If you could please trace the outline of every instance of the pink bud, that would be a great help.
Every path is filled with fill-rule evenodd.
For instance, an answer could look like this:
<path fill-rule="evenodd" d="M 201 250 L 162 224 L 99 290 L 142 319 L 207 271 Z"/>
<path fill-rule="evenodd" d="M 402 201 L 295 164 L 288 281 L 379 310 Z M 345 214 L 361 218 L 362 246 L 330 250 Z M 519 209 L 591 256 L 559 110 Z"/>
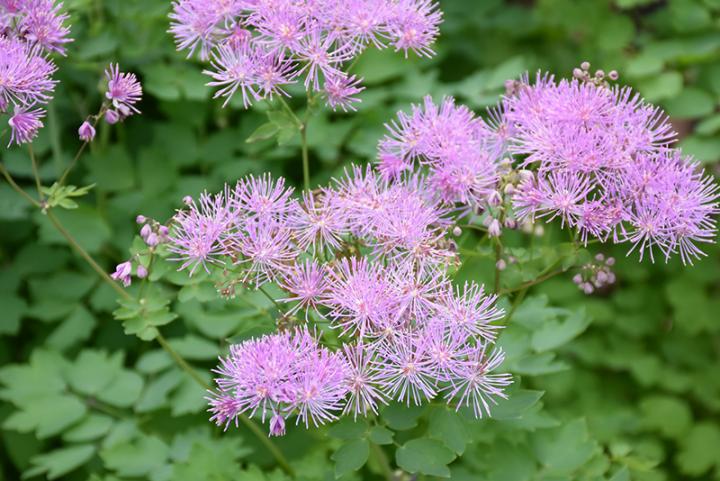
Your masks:
<path fill-rule="evenodd" d="M 143 224 L 148 220 L 142 215 L 138 215 L 136 218 L 136 223 L 139 224 Z"/>
<path fill-rule="evenodd" d="M 459 226 L 455 226 L 452 232 L 454 236 L 458 237 L 462 234 L 462 230 Z"/>
<path fill-rule="evenodd" d="M 95 137 L 96 131 L 92 124 L 88 121 L 84 121 L 81 125 L 78 130 L 79 139 L 85 142 L 91 142 Z"/>
<path fill-rule="evenodd" d="M 283 417 L 275 413 L 270 420 L 270 429 L 269 436 L 281 436 L 285 434 L 285 421 Z"/>
<path fill-rule="evenodd" d="M 108 110 L 105 114 L 105 120 L 108 124 L 113 125 L 120 121 L 120 115 L 117 111 L 113 110 Z"/>
<path fill-rule="evenodd" d="M 501 259 L 499 259 L 496 263 L 496 269 L 500 271 L 504 271 L 506 269 L 507 265 L 505 260 Z"/>
<path fill-rule="evenodd" d="M 147 269 L 144 266 L 140 265 L 137 268 L 136 274 L 138 278 L 143 279 L 147 277 L 148 273 Z"/>
<path fill-rule="evenodd" d="M 502 231 L 500 223 L 497 219 L 493 219 L 488 228 L 488 236 L 491 237 L 498 237 L 500 236 Z"/>

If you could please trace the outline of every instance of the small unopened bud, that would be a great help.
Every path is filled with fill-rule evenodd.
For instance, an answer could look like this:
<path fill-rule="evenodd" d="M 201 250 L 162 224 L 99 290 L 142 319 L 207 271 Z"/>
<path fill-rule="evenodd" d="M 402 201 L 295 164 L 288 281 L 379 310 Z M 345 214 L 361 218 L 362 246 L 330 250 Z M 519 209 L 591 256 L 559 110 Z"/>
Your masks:
<path fill-rule="evenodd" d="M 514 194 L 516 190 L 513 184 L 507 184 L 504 188 L 503 190 L 506 195 L 512 195 Z"/>
<path fill-rule="evenodd" d="M 143 279 L 147 277 L 148 273 L 147 269 L 144 266 L 140 265 L 137 268 L 136 273 L 137 277 L 141 279 Z"/>
<path fill-rule="evenodd" d="M 159 227 L 158 231 L 160 235 L 160 236 L 165 237 L 169 234 L 169 230 L 168 227 L 163 225 Z"/>
<path fill-rule="evenodd" d="M 95 137 L 96 131 L 92 124 L 86 121 L 81 124 L 78 130 L 78 135 L 80 139 L 84 142 L 91 142 Z"/>
<path fill-rule="evenodd" d="M 613 257 L 609 257 L 608 259 L 607 257 L 606 264 L 608 266 L 613 266 L 615 263 L 615 258 Z"/>
<path fill-rule="evenodd" d="M 184 196 L 182 200 L 184 204 L 188 205 L 189 207 L 193 202 L 193 201 L 192 197 L 188 195 L 189 196 Z"/>
<path fill-rule="evenodd" d="M 595 257 L 595 259 L 599 262 L 601 262 L 605 260 L 605 258 L 603 254 L 602 253 L 598 253 Z"/>
<path fill-rule="evenodd" d="M 143 224 L 147 221 L 146 217 L 142 215 L 138 215 L 136 218 L 136 223 L 139 224 Z"/>
<path fill-rule="evenodd" d="M 581 63 L 581 69 L 586 71 L 589 70 L 590 66 L 590 63 L 587 61 L 585 61 Z"/>
<path fill-rule="evenodd" d="M 596 278 L 599 284 L 604 284 L 606 283 L 608 279 L 608 275 L 605 271 L 601 270 L 597 272 Z"/>
<path fill-rule="evenodd" d="M 498 237 L 501 235 L 502 229 L 500 223 L 497 219 L 493 219 L 488 228 L 488 236 L 491 237 Z"/>
<path fill-rule="evenodd" d="M 594 289 L 593 285 L 589 283 L 586 283 L 581 286 L 583 290 L 584 293 L 588 295 L 592 293 L 594 290 Z"/>
<path fill-rule="evenodd" d="M 452 232 L 455 237 L 459 237 L 462 233 L 462 229 L 459 226 L 455 226 Z"/>
<path fill-rule="evenodd" d="M 120 115 L 117 111 L 113 110 L 108 110 L 105 115 L 105 120 L 108 124 L 113 125 L 120 121 Z"/>
<path fill-rule="evenodd" d="M 544 235 L 544 227 L 541 225 L 536 225 L 534 228 L 534 234 L 538 237 L 540 237 Z"/>
<path fill-rule="evenodd" d="M 496 263 L 496 269 L 500 271 L 504 271 L 506 269 L 507 265 L 505 260 L 501 259 L 499 259 Z"/>
<path fill-rule="evenodd" d="M 509 218 L 505 220 L 504 225 L 507 228 L 513 230 L 517 228 L 517 222 L 515 219 Z"/>
<path fill-rule="evenodd" d="M 275 413 L 270 420 L 270 429 L 269 436 L 282 436 L 286 433 L 285 426 L 285 421 L 283 417 Z"/>
<path fill-rule="evenodd" d="M 152 232 L 152 228 L 149 224 L 145 224 L 141 229 L 140 231 L 140 235 L 143 239 L 147 241 L 147 239 Z"/>
<path fill-rule="evenodd" d="M 619 79 L 619 75 L 617 71 L 616 70 L 612 70 L 608 73 L 608 77 L 612 80 L 615 81 Z"/>
<path fill-rule="evenodd" d="M 495 190 L 488 196 L 488 200 L 487 201 L 489 205 L 494 206 L 499 206 L 502 202 L 502 198 L 500 193 L 496 190 Z"/>
<path fill-rule="evenodd" d="M 519 175 L 521 181 L 528 181 L 532 179 L 533 177 L 533 173 L 527 169 L 523 169 L 518 171 L 518 175 Z"/>
<path fill-rule="evenodd" d="M 155 234 L 154 232 L 149 234 L 145 240 L 146 244 L 151 247 L 155 246 L 159 244 L 159 239 L 156 233 Z"/>
<path fill-rule="evenodd" d="M 605 75 L 605 72 L 602 70 L 597 70 L 595 73 L 595 77 L 598 79 L 604 79 Z"/>
<path fill-rule="evenodd" d="M 583 278 L 581 274 L 577 273 L 572 279 L 575 284 L 579 285 L 583 282 Z"/>

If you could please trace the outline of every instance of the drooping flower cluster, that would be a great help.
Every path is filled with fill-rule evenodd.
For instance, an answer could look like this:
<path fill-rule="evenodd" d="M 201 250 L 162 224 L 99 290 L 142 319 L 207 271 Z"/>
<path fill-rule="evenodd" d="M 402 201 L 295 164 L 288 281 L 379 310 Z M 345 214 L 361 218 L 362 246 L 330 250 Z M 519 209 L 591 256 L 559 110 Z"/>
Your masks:
<path fill-rule="evenodd" d="M 490 110 L 488 123 L 476 119 L 468 109 L 455 106 L 452 99 L 445 99 L 439 108 L 427 98 L 423 107 L 414 107 L 411 114 L 399 113 L 397 120 L 388 124 L 389 135 L 380 142 L 378 157 L 379 168 L 386 177 L 393 178 L 413 169 L 416 159 L 426 172 L 435 197 L 447 204 L 457 204 L 485 215 L 484 222 L 491 237 L 499 236 L 503 228 L 512 228 L 541 219 L 559 219 L 562 226 L 577 230 L 580 240 L 587 242 L 591 238 L 617 243 L 626 242 L 632 244 L 630 251 L 639 250 L 641 260 L 646 253 L 653 259 L 656 247 L 666 259 L 677 252 L 686 264 L 703 255 L 697 244 L 712 242 L 716 231 L 714 215 L 718 213 L 718 186 L 693 160 L 670 146 L 675 135 L 663 111 L 647 103 L 629 88 L 609 85 L 606 78 L 617 79 L 615 71 L 607 76 L 600 70 L 593 77 L 588 73 L 589 65 L 583 64 L 572 80 L 557 81 L 551 76 L 538 74 L 534 85 L 525 77 L 519 81 L 509 81 L 507 94 L 497 108 Z"/>
<path fill-rule="evenodd" d="M 509 375 L 492 373 L 504 360 L 502 352 L 493 348 L 502 312 L 494 306 L 495 297 L 486 295 L 483 288 L 473 283 L 454 288 L 446 271 L 457 259 L 453 242 L 447 238 L 453 223 L 449 209 L 431 195 L 427 179 L 417 175 L 387 181 L 370 168 L 353 167 L 329 187 L 295 198 L 282 179 L 275 181 L 269 175 L 249 177 L 215 195 L 203 194 L 198 201 L 186 198 L 186 209 L 179 211 L 171 222 L 167 248 L 171 257 L 192 274 L 199 269 L 221 271 L 228 280 L 221 290 L 229 296 L 229 285 L 258 287 L 275 282 L 286 294 L 280 301 L 288 306 L 283 318 L 285 332 L 236 345 L 222 362 L 217 392 L 211 399 L 212 419 L 224 425 L 243 413 L 270 419 L 271 435 L 282 432 L 286 418 L 295 415 L 299 423 L 321 424 L 342 414 L 365 415 L 392 399 L 408 404 L 421 404 L 439 396 L 455 407 L 468 406 L 478 417 L 489 414 L 490 408 L 511 381 Z M 328 324 L 342 345 L 331 352 L 317 346 L 319 334 L 311 336 L 305 325 Z M 303 346 L 316 346 L 306 352 L 296 347 L 299 338 Z"/>
<path fill-rule="evenodd" d="M 254 101 L 276 95 L 287 95 L 283 88 L 304 76 L 304 87 L 323 94 L 329 106 L 333 108 L 352 109 L 359 100 L 356 96 L 362 89 L 361 80 L 348 73 L 345 66 L 370 46 L 381 48 L 392 47 L 397 51 L 412 51 L 421 56 L 433 55 L 432 45 L 438 33 L 441 15 L 435 0 L 356 0 L 346 1 L 324 0 L 284 0 L 268 2 L 213 0 L 176 0 L 173 7 L 170 32 L 174 35 L 179 50 L 187 50 L 189 57 L 197 53 L 202 60 L 211 60 L 212 68 L 204 72 L 213 79 L 208 85 L 220 88 L 215 97 L 226 97 L 226 103 L 236 93 L 240 93 L 246 108 Z"/>
<path fill-rule="evenodd" d="M 64 24 L 68 17 L 62 13 L 62 3 L 57 3 L 53 0 L 14 0 L 12 1 L 0 1 L 0 114 L 8 113 L 9 117 L 8 123 L 11 133 L 10 144 L 23 144 L 31 141 L 43 125 L 42 120 L 45 114 L 43 106 L 51 100 L 57 82 L 52 78 L 57 68 L 55 64 L 49 57 L 50 53 L 55 52 L 65 55 L 65 44 L 71 41 L 68 37 L 70 31 Z"/>

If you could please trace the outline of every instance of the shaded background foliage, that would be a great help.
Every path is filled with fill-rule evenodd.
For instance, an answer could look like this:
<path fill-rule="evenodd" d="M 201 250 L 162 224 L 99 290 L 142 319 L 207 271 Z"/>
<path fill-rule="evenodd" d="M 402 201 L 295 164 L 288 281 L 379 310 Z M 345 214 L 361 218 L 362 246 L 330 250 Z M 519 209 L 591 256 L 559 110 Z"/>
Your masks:
<path fill-rule="evenodd" d="M 510 368 L 521 380 L 510 402 L 498 408 L 497 420 L 471 423 L 437 406 L 422 410 L 391 407 L 370 425 L 345 422 L 317 432 L 294 428 L 280 444 L 303 479 L 368 479 L 380 472 L 373 458 L 359 473 L 367 458 L 367 439 L 390 448 L 403 468 L 429 476 L 452 475 L 452 479 L 523 480 L 649 480 L 720 479 L 720 249 L 712 246 L 708 258 L 685 270 L 678 263 L 643 265 L 616 252 L 617 287 L 585 298 L 565 274 L 533 289 L 516 311 L 502 338 Z M 17 480 L 21 474 L 73 480 L 197 480 L 284 479 L 262 447 L 243 429 L 223 434 L 206 421 L 204 394 L 155 345 L 124 334 L 122 324 L 112 319 L 116 295 L 72 253 L 40 213 L 31 212 L 5 183 L 0 184 L 0 389 L 2 426 L 0 479 Z M 357 115 L 320 114 L 309 125 L 313 184 L 323 183 L 351 162 L 372 160 L 385 121 L 426 94 L 454 96 L 477 111 L 495 103 L 506 79 L 541 68 L 566 76 L 583 59 L 598 68 L 615 69 L 650 101 L 664 105 L 681 137 L 681 146 L 716 172 L 720 151 L 720 3 L 716 0 L 597 0 L 485 1 L 443 0 L 445 18 L 436 59 L 407 61 L 389 52 L 367 51 L 355 68 L 369 86 Z M 100 103 L 100 75 L 110 58 L 141 76 L 145 89 L 142 113 L 111 131 L 104 127 L 71 180 L 75 185 L 97 184 L 77 210 L 56 212 L 78 240 L 108 268 L 125 259 L 134 235 L 136 212 L 167 220 L 184 196 L 215 189 L 246 174 L 268 171 L 300 183 L 299 137 L 248 143 L 244 140 L 268 119 L 262 102 L 249 111 L 211 101 L 200 66 L 176 53 L 167 31 L 168 0 L 67 0 L 75 41 L 59 64 L 61 84 L 35 149 L 42 160 L 41 176 L 49 185 L 69 162 L 77 147 L 76 128 Z M 268 300 L 249 292 L 230 303 L 218 301 L 215 293 L 170 273 L 168 289 L 179 290 L 171 308 L 180 316 L 163 332 L 208 381 L 216 358 L 230 342 L 267 329 L 273 312 Z M 459 242 L 467 251 L 458 279 L 490 280 L 493 261 L 473 249 L 473 235 L 465 233 Z M 13 175 L 31 185 L 30 163 L 24 150 L 11 149 L 0 154 Z M 552 245 L 552 229 L 535 246 Z"/>

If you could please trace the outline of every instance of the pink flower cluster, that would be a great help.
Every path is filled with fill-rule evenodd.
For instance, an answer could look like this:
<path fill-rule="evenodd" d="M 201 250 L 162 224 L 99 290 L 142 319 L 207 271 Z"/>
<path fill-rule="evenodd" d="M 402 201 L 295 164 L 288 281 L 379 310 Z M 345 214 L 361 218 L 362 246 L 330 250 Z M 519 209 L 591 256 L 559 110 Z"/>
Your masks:
<path fill-rule="evenodd" d="M 225 425 L 244 412 L 270 419 L 271 435 L 283 432 L 286 418 L 297 415 L 297 423 L 321 424 L 342 414 L 364 415 L 391 399 L 419 405 L 441 395 L 453 407 L 469 406 L 478 418 L 488 412 L 511 380 L 509 375 L 492 373 L 504 360 L 502 352 L 493 348 L 503 311 L 494 307 L 495 297 L 486 295 L 483 288 L 473 283 L 454 289 L 446 270 L 458 260 L 453 242 L 447 238 L 453 223 L 448 210 L 431 196 L 427 179 L 418 175 L 390 182 L 369 168 L 353 167 L 329 187 L 295 199 L 283 179 L 273 180 L 269 175 L 249 177 L 215 195 L 203 194 L 198 201 L 186 198 L 187 208 L 178 212 L 171 222 L 167 246 L 172 258 L 192 274 L 200 269 L 222 273 L 225 295 L 236 286 L 260 287 L 274 282 L 287 294 L 279 301 L 288 305 L 280 333 L 235 346 L 219 368 L 218 389 L 210 401 L 214 420 Z M 341 346 L 331 352 L 321 346 L 306 325 L 327 324 L 337 333 Z"/>
<path fill-rule="evenodd" d="M 260 99 L 271 97 L 275 94 L 285 95 L 284 86 L 296 82 L 299 76 L 305 76 L 304 86 L 322 94 L 331 108 L 353 109 L 359 99 L 355 96 L 363 89 L 358 78 L 348 73 L 345 66 L 370 46 L 378 48 L 392 47 L 407 53 L 411 50 L 426 57 L 433 54 L 432 45 L 438 34 L 441 14 L 434 0 L 300 0 L 260 1 L 238 0 L 176 0 L 174 4 L 170 32 L 175 36 L 178 50 L 188 50 L 190 56 L 197 52 L 202 60 L 211 59 L 212 69 L 204 72 L 213 79 L 208 85 L 219 87 L 215 97 L 226 97 L 226 103 L 236 93 L 241 93 L 245 107 Z"/>
<path fill-rule="evenodd" d="M 429 99 L 408 114 L 402 112 L 387 126 L 389 133 L 379 144 L 378 169 L 388 178 L 396 178 L 405 173 L 413 175 L 417 163 L 427 173 L 433 196 L 449 207 L 453 206 L 484 215 L 484 223 L 492 237 L 500 236 L 502 227 L 514 228 L 526 222 L 560 219 L 562 225 L 576 230 L 584 243 L 591 237 L 604 242 L 631 243 L 630 251 L 639 250 L 641 260 L 646 253 L 654 260 L 653 249 L 659 249 L 665 259 L 678 252 L 685 264 L 703 255 L 697 244 L 712 242 L 716 231 L 714 215 L 718 213 L 718 186 L 692 159 L 671 147 L 675 135 L 664 113 L 646 102 L 629 88 L 609 85 L 602 71 L 590 78 L 585 69 L 578 69 L 575 79 L 556 81 L 552 76 L 539 74 L 532 85 L 526 76 L 521 81 L 508 83 L 508 92 L 498 107 L 489 111 L 489 122 L 476 118 L 467 108 L 455 106 L 452 99 L 445 99 L 439 107 Z"/>
<path fill-rule="evenodd" d="M 68 37 L 70 31 L 64 24 L 68 17 L 61 12 L 62 3 L 57 3 L 53 0 L 0 0 L 0 114 L 7 113 L 11 116 L 8 122 L 11 131 L 10 143 L 20 144 L 30 142 L 43 125 L 42 120 L 45 114 L 43 106 L 51 100 L 57 82 L 52 78 L 57 68 L 55 64 L 48 56 L 52 51 L 65 55 L 65 44 L 71 41 Z"/>

